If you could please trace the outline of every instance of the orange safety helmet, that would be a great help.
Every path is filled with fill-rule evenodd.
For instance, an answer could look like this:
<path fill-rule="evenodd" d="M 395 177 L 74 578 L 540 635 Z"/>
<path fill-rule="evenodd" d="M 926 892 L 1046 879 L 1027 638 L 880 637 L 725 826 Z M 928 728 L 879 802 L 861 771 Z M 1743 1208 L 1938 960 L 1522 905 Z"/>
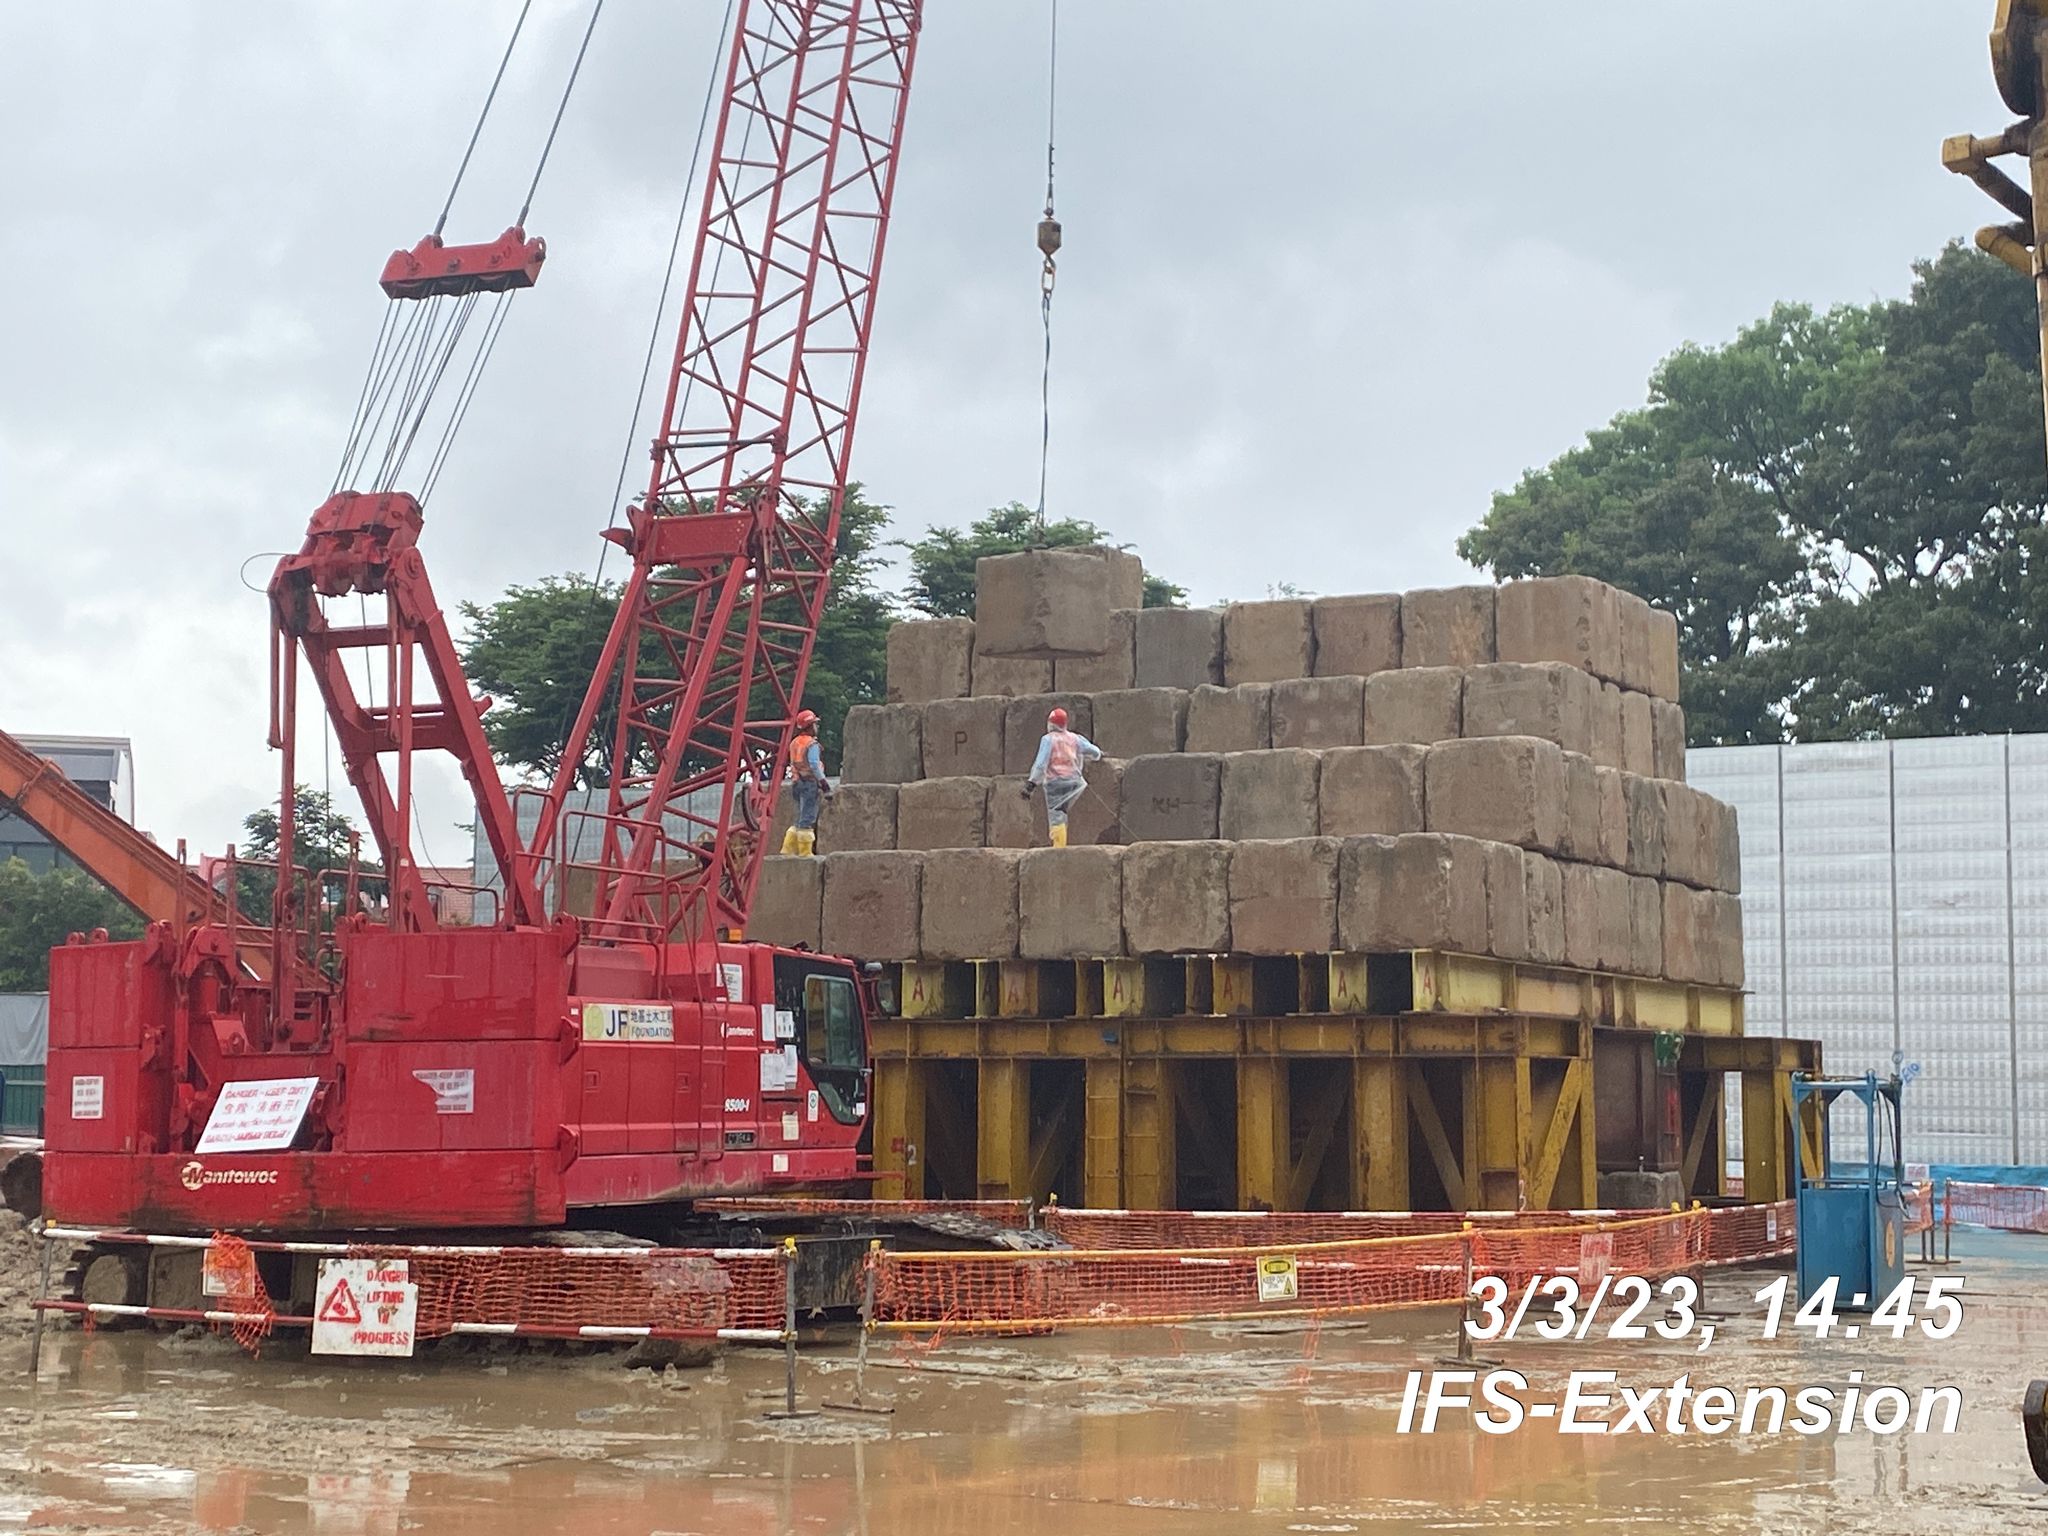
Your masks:
<path fill-rule="evenodd" d="M 1065 709 L 1056 707 L 1050 711 L 1048 718 L 1048 726 L 1057 729 L 1065 729 L 1068 723 L 1068 715 Z"/>
<path fill-rule="evenodd" d="M 815 712 L 808 709 L 798 711 L 794 719 L 794 724 L 800 729 L 806 729 L 816 726 L 818 722 L 818 717 Z"/>

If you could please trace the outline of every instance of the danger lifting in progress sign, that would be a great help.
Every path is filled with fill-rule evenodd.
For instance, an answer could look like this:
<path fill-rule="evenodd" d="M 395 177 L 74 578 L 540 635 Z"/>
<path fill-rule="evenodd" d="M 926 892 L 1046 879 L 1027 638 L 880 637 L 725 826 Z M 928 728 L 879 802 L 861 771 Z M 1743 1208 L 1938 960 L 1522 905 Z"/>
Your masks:
<path fill-rule="evenodd" d="M 409 1280 L 408 1261 L 383 1259 L 322 1259 L 316 1290 L 311 1351 L 320 1354 L 410 1357 L 414 1351 L 417 1286 Z"/>

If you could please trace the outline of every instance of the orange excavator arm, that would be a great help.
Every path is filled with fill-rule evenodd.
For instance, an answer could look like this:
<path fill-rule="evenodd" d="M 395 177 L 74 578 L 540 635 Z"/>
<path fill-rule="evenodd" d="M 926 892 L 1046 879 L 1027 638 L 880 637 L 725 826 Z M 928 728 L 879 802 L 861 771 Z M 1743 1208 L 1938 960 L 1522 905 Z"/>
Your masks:
<path fill-rule="evenodd" d="M 134 828 L 78 790 L 54 764 L 38 756 L 0 730 L 0 795 L 75 861 L 148 920 L 169 922 L 180 928 L 227 921 L 226 902 L 193 872 Z M 256 975 L 268 975 L 269 961 L 264 942 L 240 945 L 243 963 Z"/>

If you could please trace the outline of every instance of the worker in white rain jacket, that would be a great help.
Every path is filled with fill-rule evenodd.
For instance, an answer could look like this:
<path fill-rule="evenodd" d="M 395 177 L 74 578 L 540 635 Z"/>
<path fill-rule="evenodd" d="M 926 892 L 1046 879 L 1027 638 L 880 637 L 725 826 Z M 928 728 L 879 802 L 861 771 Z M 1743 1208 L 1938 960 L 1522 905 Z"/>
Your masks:
<path fill-rule="evenodd" d="M 1085 737 L 1068 729 L 1068 714 L 1062 707 L 1051 710 L 1047 726 L 1022 793 L 1028 800 L 1035 786 L 1044 785 L 1052 846 L 1060 848 L 1067 846 L 1068 810 L 1086 788 L 1082 765 L 1103 755 L 1099 748 Z"/>

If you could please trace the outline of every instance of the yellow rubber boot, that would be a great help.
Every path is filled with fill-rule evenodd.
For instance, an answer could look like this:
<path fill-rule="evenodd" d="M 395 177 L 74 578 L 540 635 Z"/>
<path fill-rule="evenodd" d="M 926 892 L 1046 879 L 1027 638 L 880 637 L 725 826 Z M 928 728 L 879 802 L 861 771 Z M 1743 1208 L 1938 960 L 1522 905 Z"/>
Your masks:
<path fill-rule="evenodd" d="M 1050 827 L 1051 845 L 1056 848 L 1065 848 L 1068 844 L 1068 828 L 1066 824 L 1062 823 Z"/>
<path fill-rule="evenodd" d="M 789 827 L 785 832 L 779 852 L 784 855 L 794 855 L 801 852 L 800 842 L 801 834 L 795 827 Z"/>
<path fill-rule="evenodd" d="M 802 829 L 797 831 L 798 845 L 798 853 L 805 857 L 813 856 L 815 852 L 815 846 L 816 834 L 814 830 Z"/>

